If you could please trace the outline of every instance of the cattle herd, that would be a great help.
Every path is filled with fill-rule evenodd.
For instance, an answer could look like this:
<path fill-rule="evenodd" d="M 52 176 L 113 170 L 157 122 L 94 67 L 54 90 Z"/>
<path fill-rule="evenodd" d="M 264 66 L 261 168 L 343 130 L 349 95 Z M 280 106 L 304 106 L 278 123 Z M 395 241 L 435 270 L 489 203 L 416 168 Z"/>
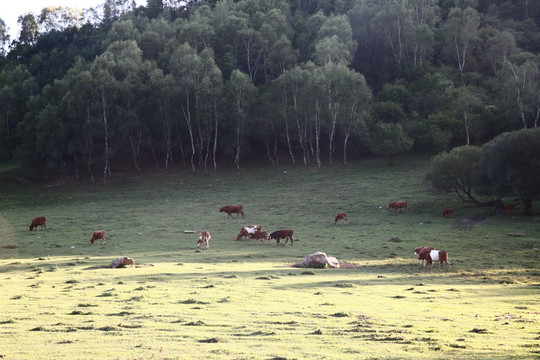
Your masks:
<path fill-rule="evenodd" d="M 257 244 L 267 244 L 269 239 L 276 240 L 276 246 L 281 245 L 285 246 L 290 239 L 291 247 L 294 243 L 293 230 L 287 229 L 276 230 L 268 235 L 267 231 L 262 231 L 262 225 L 246 225 L 241 228 L 236 240 L 250 239 L 255 240 Z M 437 250 L 432 246 L 422 246 L 414 249 L 414 251 L 423 266 L 427 265 L 432 269 L 434 263 L 439 261 L 441 269 L 444 263 L 450 265 L 447 252 L 443 250 Z M 227 218 L 234 218 L 233 214 L 236 214 L 236 219 L 240 216 L 245 217 L 242 205 L 228 205 L 220 208 L 219 212 L 223 212 L 227 213 Z M 209 249 L 211 236 L 210 232 L 206 230 L 200 231 L 197 243 L 197 248 Z M 43 215 L 33 219 L 29 227 L 30 231 L 35 230 L 40 226 L 42 231 L 46 229 L 46 219 Z M 400 210 L 402 213 L 408 211 L 407 201 L 400 200 L 388 204 L 386 208 L 391 208 L 395 211 Z M 94 231 L 90 240 L 93 245 L 95 241 L 106 245 L 106 231 L 102 230 Z M 338 213 L 334 219 L 334 224 L 341 222 L 344 224 L 349 224 L 348 213 Z M 443 209 L 442 218 L 454 217 L 454 210 L 450 208 Z M 285 242 L 281 243 L 282 238 Z"/>

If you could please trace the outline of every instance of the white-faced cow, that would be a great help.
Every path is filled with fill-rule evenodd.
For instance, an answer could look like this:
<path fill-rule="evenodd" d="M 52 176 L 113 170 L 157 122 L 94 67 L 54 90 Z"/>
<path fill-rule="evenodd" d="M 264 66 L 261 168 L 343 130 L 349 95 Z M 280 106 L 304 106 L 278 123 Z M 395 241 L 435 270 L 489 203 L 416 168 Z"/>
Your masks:
<path fill-rule="evenodd" d="M 197 248 L 202 248 L 200 247 L 205 246 L 205 249 L 208 249 L 210 247 L 209 242 L 211 237 L 210 233 L 206 230 L 202 230 L 199 235 L 199 237 L 197 243 Z"/>
<path fill-rule="evenodd" d="M 248 237 L 253 234 L 257 231 L 261 231 L 261 228 L 263 228 L 259 225 L 247 225 L 242 227 L 236 239 L 237 241 L 245 238 Z"/>
<path fill-rule="evenodd" d="M 348 218 L 348 214 L 346 213 L 339 213 L 335 216 L 334 223 L 335 224 L 336 224 L 340 221 L 343 221 L 343 223 L 348 224 L 349 222 Z"/>

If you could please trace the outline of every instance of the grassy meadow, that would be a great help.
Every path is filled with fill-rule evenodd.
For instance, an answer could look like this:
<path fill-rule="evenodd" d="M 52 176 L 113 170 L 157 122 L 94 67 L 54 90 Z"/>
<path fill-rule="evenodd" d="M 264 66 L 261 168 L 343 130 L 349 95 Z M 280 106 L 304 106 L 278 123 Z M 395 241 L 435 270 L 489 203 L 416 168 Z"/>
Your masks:
<path fill-rule="evenodd" d="M 394 166 L 371 160 L 321 169 L 299 166 L 249 166 L 240 171 L 225 169 L 205 174 L 177 171 L 114 175 L 109 185 L 89 185 L 87 178 L 55 185 L 1 184 L 0 197 L 0 359 L 452 359 L 540 359 L 540 219 L 515 214 L 491 214 L 490 209 L 460 204 L 453 196 L 432 194 L 423 179 L 428 163 L 425 159 L 399 158 Z M 294 246 L 257 245 L 252 241 L 235 241 L 241 226 L 259 223 L 268 233 L 278 229 L 294 229 Z M 431 270 L 420 266 L 412 250 L 424 244 L 448 251 L 451 267 Z M 292 266 L 317 250 L 336 257 L 344 265 L 339 269 L 310 269 Z M 243 203 L 246 218 L 230 219 L 218 210 L 222 205 Z M 207 229 L 212 233 L 209 250 L 196 249 L 197 236 L 183 231 Z M 134 257 L 137 266 L 112 270 L 111 261 L 120 256 Z M 47 216 L 47 231 L 28 231 L 32 217 Z M 401 213 L 386 209 L 387 202 L 407 199 L 410 211 Z M 107 230 L 107 245 L 89 244 L 93 230 Z M 348 212 L 350 225 L 333 225 L 333 218 L 337 212 Z M 441 219 L 442 208 L 455 206 L 455 219 Z M 512 231 L 525 232 L 526 237 L 507 236 Z"/>

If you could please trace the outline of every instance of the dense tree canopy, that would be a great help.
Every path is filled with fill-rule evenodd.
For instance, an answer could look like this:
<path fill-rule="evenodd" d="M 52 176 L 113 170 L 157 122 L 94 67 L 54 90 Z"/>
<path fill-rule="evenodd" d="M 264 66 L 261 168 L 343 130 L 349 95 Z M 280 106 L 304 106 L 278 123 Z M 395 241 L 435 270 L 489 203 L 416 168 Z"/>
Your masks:
<path fill-rule="evenodd" d="M 193 172 L 230 161 L 240 168 L 245 158 L 267 154 L 270 161 L 277 165 L 281 156 L 294 163 L 321 165 L 369 154 L 391 156 L 407 151 L 438 152 L 464 145 L 481 145 L 507 131 L 537 127 L 540 117 L 540 1 L 377 0 L 309 1 L 220 0 L 208 1 L 148 0 L 146 6 L 135 7 L 132 0 L 107 0 L 99 7 L 82 11 L 64 7 L 47 7 L 37 14 L 21 14 L 19 21 L 22 29 L 16 40 L 8 37 L 4 21 L 0 19 L 0 117 L 0 161 L 12 160 L 78 175 L 83 169 L 93 181 L 95 171 L 102 171 L 105 182 L 122 162 L 138 169 L 144 166 L 189 166 Z"/>

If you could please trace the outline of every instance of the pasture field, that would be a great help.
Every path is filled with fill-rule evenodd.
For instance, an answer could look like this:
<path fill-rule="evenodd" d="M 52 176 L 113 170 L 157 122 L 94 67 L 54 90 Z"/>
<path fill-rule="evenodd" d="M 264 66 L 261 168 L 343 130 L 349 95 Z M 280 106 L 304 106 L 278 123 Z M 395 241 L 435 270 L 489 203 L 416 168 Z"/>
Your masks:
<path fill-rule="evenodd" d="M 425 159 L 399 158 L 394 166 L 369 160 L 319 169 L 300 166 L 250 166 L 240 171 L 225 169 L 205 174 L 179 171 L 115 175 L 109 185 L 88 185 L 86 179 L 55 186 L 2 184 L 0 195 L 0 359 L 456 359 L 540 359 L 540 220 L 518 214 L 491 214 L 490 209 L 460 204 L 453 196 L 432 194 L 422 179 L 429 163 Z M 251 241 L 235 241 L 241 225 L 260 224 L 268 233 L 278 229 L 294 229 L 295 246 L 258 245 Z M 424 244 L 448 251 L 451 267 L 431 270 L 420 266 L 412 250 Z M 317 250 L 338 258 L 343 266 L 338 269 L 310 269 L 292 266 Z M 243 203 L 246 218 L 230 219 L 218 211 L 222 205 Z M 212 236 L 209 250 L 196 250 L 197 236 L 183 231 L 208 229 Z M 120 256 L 134 257 L 137 266 L 112 270 L 111 261 Z M 47 231 L 28 231 L 32 217 L 47 216 Z M 90 244 L 91 232 L 102 229 L 108 231 L 107 245 Z M 394 200 L 408 200 L 409 212 L 399 213 L 385 207 Z M 350 225 L 333 225 L 336 212 L 348 212 Z M 456 219 L 441 219 L 442 208 L 455 206 Z M 517 230 L 526 234 L 517 238 L 506 234 Z"/>

